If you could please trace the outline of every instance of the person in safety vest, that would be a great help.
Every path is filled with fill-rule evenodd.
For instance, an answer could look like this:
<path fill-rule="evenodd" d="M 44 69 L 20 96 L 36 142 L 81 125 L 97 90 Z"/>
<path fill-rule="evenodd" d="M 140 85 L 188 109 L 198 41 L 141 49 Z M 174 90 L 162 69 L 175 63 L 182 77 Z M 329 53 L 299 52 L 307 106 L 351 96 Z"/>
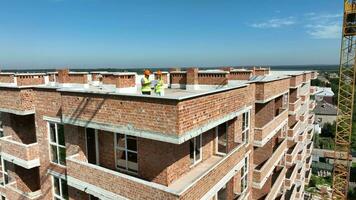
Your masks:
<path fill-rule="evenodd" d="M 156 77 L 157 81 L 156 79 L 157 82 L 154 88 L 154 92 L 159 96 L 164 96 L 164 82 L 162 78 L 162 73 L 159 69 L 156 74 Z"/>
<path fill-rule="evenodd" d="M 144 72 L 144 76 L 141 80 L 141 91 L 143 95 L 151 95 L 151 81 L 149 79 L 150 72 L 149 70 L 145 70 Z"/>

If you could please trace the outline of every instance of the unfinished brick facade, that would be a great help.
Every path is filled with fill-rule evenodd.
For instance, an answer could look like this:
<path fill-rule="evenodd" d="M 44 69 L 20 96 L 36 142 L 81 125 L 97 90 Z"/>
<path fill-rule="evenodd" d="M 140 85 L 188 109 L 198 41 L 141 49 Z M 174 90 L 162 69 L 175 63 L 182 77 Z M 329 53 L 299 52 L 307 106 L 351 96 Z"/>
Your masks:
<path fill-rule="evenodd" d="M 309 92 L 299 106 L 291 107 L 290 103 L 298 100 L 297 87 L 310 87 L 310 78 L 317 77 L 311 72 L 287 72 L 282 78 L 266 68 L 256 68 L 252 70 L 230 69 L 201 71 L 197 68 L 192 68 L 185 71 L 172 71 L 165 75 L 165 83 L 172 85 L 183 85 L 184 87 L 168 88 L 165 96 L 144 96 L 137 91 L 133 93 L 112 90 L 108 85 L 123 89 L 134 88 L 138 85 L 135 73 L 81 72 L 71 72 L 67 70 L 60 70 L 55 73 L 23 75 L 12 73 L 0 75 L 0 116 L 4 137 L 0 138 L 1 154 L 1 180 L 5 182 L 0 188 L 0 194 L 10 200 L 25 199 L 60 199 L 83 200 L 96 198 L 101 199 L 221 199 L 275 199 L 304 186 L 310 178 L 310 165 L 313 133 L 312 126 L 314 118 L 309 112 Z M 293 198 L 302 199 L 304 193 L 300 190 Z M 93 81 L 102 81 L 102 85 L 94 85 Z M 103 80 L 98 79 L 100 73 Z"/>

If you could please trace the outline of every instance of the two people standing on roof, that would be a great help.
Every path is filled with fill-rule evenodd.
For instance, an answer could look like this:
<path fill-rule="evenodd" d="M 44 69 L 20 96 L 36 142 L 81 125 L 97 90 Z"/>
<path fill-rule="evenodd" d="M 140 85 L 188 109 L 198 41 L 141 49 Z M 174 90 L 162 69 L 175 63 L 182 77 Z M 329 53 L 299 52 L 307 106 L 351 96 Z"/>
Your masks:
<path fill-rule="evenodd" d="M 153 89 L 155 94 L 159 96 L 164 96 L 164 82 L 162 78 L 162 72 L 159 70 L 157 71 L 156 76 L 156 80 L 152 81 L 149 80 L 149 77 L 151 73 L 149 70 L 145 70 L 144 72 L 144 76 L 141 80 L 141 91 L 143 95 L 151 95 L 151 86 Z"/>

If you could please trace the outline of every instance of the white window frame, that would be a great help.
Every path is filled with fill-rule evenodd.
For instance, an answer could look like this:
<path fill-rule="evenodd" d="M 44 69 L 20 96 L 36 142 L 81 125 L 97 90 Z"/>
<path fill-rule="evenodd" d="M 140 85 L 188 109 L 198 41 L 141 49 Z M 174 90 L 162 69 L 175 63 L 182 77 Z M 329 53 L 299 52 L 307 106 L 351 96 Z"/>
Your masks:
<path fill-rule="evenodd" d="M 62 181 L 66 181 L 66 180 L 59 177 L 55 176 L 52 175 L 52 185 L 53 199 L 56 200 L 56 198 L 62 200 L 68 200 L 63 197 Z M 54 184 L 55 186 L 55 180 L 54 180 L 55 178 L 59 180 L 59 190 L 60 196 L 56 194 Z M 68 183 L 67 186 L 68 188 Z"/>
<path fill-rule="evenodd" d="M 63 125 L 63 124 L 56 122 L 49 121 L 47 122 L 48 130 L 48 138 L 49 144 L 50 158 L 50 162 L 57 165 L 63 166 L 65 167 L 66 165 L 61 164 L 60 161 L 59 148 L 64 148 L 66 151 L 66 147 L 64 146 L 59 144 L 58 135 L 58 124 Z M 57 150 L 57 155 L 58 163 L 52 161 L 52 146 L 55 146 Z M 56 143 L 51 141 L 51 130 L 50 125 L 53 124 L 55 125 L 55 131 Z"/>
<path fill-rule="evenodd" d="M 202 149 L 202 134 L 199 135 L 191 139 L 192 141 L 193 139 L 193 152 L 194 150 L 193 157 L 193 163 L 191 163 L 191 167 L 195 166 L 196 165 L 200 162 L 202 161 L 203 154 Z M 201 140 L 200 141 L 200 148 L 199 146 L 200 157 L 197 161 L 196 157 L 197 155 L 196 149 L 197 143 L 197 139 Z"/>
<path fill-rule="evenodd" d="M 218 135 L 219 137 L 218 127 L 222 124 L 219 125 L 215 127 L 215 153 L 217 155 L 225 156 L 228 153 L 219 152 L 218 145 L 219 139 Z M 222 123 L 223 125 L 224 123 L 226 127 L 225 131 L 226 129 L 226 134 L 225 132 L 226 138 L 226 143 L 229 142 L 227 141 L 228 135 L 228 124 L 229 123 L 226 122 Z M 227 143 L 226 145 L 226 149 L 227 147 Z"/>
<path fill-rule="evenodd" d="M 241 189 L 241 194 L 243 194 L 248 188 L 249 183 L 248 185 L 249 166 L 249 157 L 245 157 L 245 161 L 244 165 L 241 169 L 241 177 L 240 181 Z"/>
<path fill-rule="evenodd" d="M 3 176 L 2 178 L 3 180 L 3 185 L 0 185 L 0 187 L 5 187 L 8 183 L 9 185 L 9 176 L 7 170 L 5 168 L 5 162 L 3 158 L 1 157 L 0 156 L 1 161 L 1 165 L 2 169 L 1 172 Z M 5 178 L 7 175 L 8 179 L 7 184 L 6 182 L 6 178 Z"/>
<path fill-rule="evenodd" d="M 246 144 L 250 143 L 249 142 L 250 136 L 249 138 L 250 130 L 250 123 L 251 119 L 250 110 L 248 111 L 243 113 L 242 116 L 242 143 Z M 246 119 L 247 117 L 247 121 Z M 244 123 L 245 121 L 245 125 Z"/>
<path fill-rule="evenodd" d="M 115 160 L 115 166 L 117 170 L 122 171 L 126 173 L 132 174 L 137 176 L 139 168 L 138 163 L 138 138 L 135 136 L 129 136 L 130 135 L 119 133 L 114 133 L 114 142 Z M 128 152 L 133 153 L 135 153 L 137 156 L 137 172 L 130 171 L 128 168 Z M 117 150 L 124 151 L 125 153 L 125 157 L 126 157 L 125 161 L 126 165 L 126 169 L 122 169 L 118 167 Z M 130 137 L 135 137 L 136 139 L 137 151 L 128 150 L 127 147 L 127 138 L 128 136 Z M 125 148 L 119 147 L 117 143 L 117 134 L 120 134 L 125 136 Z"/>
<path fill-rule="evenodd" d="M 98 130 L 96 129 L 94 129 L 95 133 L 95 140 L 96 156 L 96 165 L 100 165 L 99 152 L 99 147 L 98 134 Z M 85 128 L 85 133 L 86 149 L 86 155 L 88 158 L 88 150 L 87 135 L 87 129 L 89 128 Z"/>

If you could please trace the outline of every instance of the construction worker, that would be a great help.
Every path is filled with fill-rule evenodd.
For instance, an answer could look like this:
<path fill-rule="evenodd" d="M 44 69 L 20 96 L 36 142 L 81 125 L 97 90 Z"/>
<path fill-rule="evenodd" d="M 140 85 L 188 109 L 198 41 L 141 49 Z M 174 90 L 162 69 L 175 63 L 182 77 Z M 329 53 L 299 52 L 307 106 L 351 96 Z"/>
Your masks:
<path fill-rule="evenodd" d="M 145 70 L 144 72 L 144 76 L 141 80 L 141 91 L 143 95 L 151 95 L 151 81 L 149 80 L 150 72 L 149 70 Z"/>
<path fill-rule="evenodd" d="M 164 96 L 164 82 L 162 78 L 162 73 L 159 69 L 156 74 L 156 80 L 157 82 L 154 89 L 155 93 L 159 96 Z"/>

